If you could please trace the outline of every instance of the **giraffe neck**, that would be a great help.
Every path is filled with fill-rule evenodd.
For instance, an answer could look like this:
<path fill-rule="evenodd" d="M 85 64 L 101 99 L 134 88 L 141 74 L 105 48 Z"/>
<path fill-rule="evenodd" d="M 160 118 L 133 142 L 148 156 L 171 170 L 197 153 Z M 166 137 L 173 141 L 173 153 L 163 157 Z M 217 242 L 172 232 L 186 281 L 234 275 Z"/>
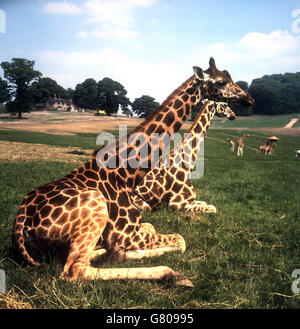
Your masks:
<path fill-rule="evenodd" d="M 241 145 L 243 144 L 245 137 L 246 139 L 246 134 L 242 136 L 238 139 L 238 144 Z"/>
<path fill-rule="evenodd" d="M 201 143 L 201 134 L 205 135 L 208 129 L 216 111 L 215 103 L 212 101 L 207 101 L 202 108 L 193 124 L 188 131 L 188 132 L 183 141 L 174 148 L 167 157 L 163 158 L 162 162 L 164 166 L 173 165 L 178 166 L 182 166 L 183 170 L 190 171 L 195 168 L 194 167 L 197 160 L 197 156 L 199 152 Z"/>
<path fill-rule="evenodd" d="M 111 143 L 95 152 L 90 160 L 71 174 L 77 175 L 78 170 L 81 171 L 91 170 L 96 171 L 100 181 L 108 178 L 113 185 L 120 184 L 133 189 L 147 172 L 151 170 L 151 164 L 153 160 L 152 155 L 160 156 L 163 148 L 169 141 L 172 134 L 178 131 L 194 107 L 198 104 L 202 97 L 200 91 L 202 82 L 193 75 L 181 85 L 151 114 L 132 132 L 115 144 Z"/>

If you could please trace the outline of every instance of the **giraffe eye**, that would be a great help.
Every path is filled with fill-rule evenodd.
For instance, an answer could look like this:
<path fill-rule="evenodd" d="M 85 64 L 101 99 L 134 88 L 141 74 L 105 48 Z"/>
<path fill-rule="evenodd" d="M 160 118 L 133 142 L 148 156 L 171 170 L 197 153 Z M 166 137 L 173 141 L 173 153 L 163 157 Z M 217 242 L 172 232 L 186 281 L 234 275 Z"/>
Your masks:
<path fill-rule="evenodd" d="M 224 80 L 220 80 L 216 82 L 217 85 L 221 87 L 226 85 L 227 83 L 228 82 Z"/>

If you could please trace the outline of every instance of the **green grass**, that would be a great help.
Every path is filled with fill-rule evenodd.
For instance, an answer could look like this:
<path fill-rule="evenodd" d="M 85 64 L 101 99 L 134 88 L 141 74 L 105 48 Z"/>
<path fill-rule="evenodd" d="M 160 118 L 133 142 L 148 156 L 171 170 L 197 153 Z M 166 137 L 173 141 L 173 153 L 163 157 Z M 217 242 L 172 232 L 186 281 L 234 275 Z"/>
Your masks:
<path fill-rule="evenodd" d="M 93 133 L 76 133 L 76 135 L 67 135 L 51 134 L 35 132 L 23 131 L 4 130 L 0 130 L 0 140 L 19 142 L 30 143 L 47 144 L 45 145 L 63 146 L 80 147 L 84 149 L 96 149 L 99 147 L 96 143 L 97 134 Z"/>
<path fill-rule="evenodd" d="M 270 115 L 272 116 L 264 115 L 255 115 L 242 117 L 238 117 L 238 120 L 229 121 L 224 118 L 220 119 L 221 118 L 215 118 L 213 126 L 219 128 L 225 128 L 229 127 L 234 128 L 238 127 L 245 128 L 279 128 L 283 127 L 290 122 L 291 119 L 295 118 L 299 119 L 293 127 L 300 127 L 300 114 L 285 114 L 283 115 Z"/>
<path fill-rule="evenodd" d="M 252 150 L 262 144 L 269 135 L 253 132 L 245 141 L 244 157 L 240 158 L 230 152 L 226 141 L 227 137 L 239 136 L 243 133 L 232 130 L 210 129 L 205 140 L 205 158 L 204 177 L 192 182 L 197 190 L 197 198 L 217 206 L 217 214 L 198 214 L 199 221 L 190 221 L 186 212 L 171 212 L 166 209 L 155 212 L 143 212 L 144 221 L 154 224 L 159 233 L 181 233 L 187 242 L 187 251 L 183 254 L 173 252 L 160 257 L 116 264 L 103 264 L 104 267 L 129 267 L 165 265 L 185 274 L 195 284 L 193 289 L 175 287 L 161 283 L 135 280 L 127 281 L 64 282 L 58 278 L 63 267 L 54 259 L 52 263 L 44 263 L 38 268 L 27 265 L 20 266 L 14 262 L 10 249 L 12 222 L 24 195 L 37 186 L 61 177 L 76 166 L 71 163 L 37 162 L 21 163 L 0 163 L 0 268 L 5 269 L 7 280 L 7 289 L 16 291 L 19 302 L 25 302 L 36 308 L 244 308 L 300 308 L 300 296 L 293 295 L 291 288 L 293 280 L 291 274 L 294 269 L 300 268 L 300 159 L 295 158 L 294 150 L 300 146 L 300 137 L 281 136 L 273 156 L 262 155 Z M 80 141 L 88 148 L 94 148 L 96 135 L 86 134 L 78 134 L 74 136 L 59 136 L 52 140 L 52 135 L 31 133 L 19 133 L 28 141 L 58 145 L 79 146 Z M 5 131 L 0 131 L 0 139 L 14 138 Z"/>

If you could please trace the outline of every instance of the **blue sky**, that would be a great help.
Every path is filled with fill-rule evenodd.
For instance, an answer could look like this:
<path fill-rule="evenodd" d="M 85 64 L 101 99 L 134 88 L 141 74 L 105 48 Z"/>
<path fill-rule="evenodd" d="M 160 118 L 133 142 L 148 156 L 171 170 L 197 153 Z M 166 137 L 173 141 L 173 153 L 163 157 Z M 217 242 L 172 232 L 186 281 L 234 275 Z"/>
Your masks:
<path fill-rule="evenodd" d="M 16 57 L 24 57 L 36 62 L 35 68 L 64 86 L 73 88 L 87 78 L 93 78 L 98 81 L 107 76 L 118 81 L 124 85 L 131 100 L 144 94 L 155 97 L 160 103 L 181 83 L 193 73 L 192 66 L 197 65 L 206 70 L 210 56 L 214 57 L 219 68 L 229 70 L 234 81 L 244 80 L 251 84 L 252 79 L 268 74 L 300 71 L 300 0 L 254 0 L 250 1 L 234 0 L 69 0 L 49 1 L 45 0 L 0 0 L 0 8 L 5 14 L 5 33 L 0 33 L 0 62 Z M 0 74 L 3 78 L 3 73 L 0 69 Z"/>

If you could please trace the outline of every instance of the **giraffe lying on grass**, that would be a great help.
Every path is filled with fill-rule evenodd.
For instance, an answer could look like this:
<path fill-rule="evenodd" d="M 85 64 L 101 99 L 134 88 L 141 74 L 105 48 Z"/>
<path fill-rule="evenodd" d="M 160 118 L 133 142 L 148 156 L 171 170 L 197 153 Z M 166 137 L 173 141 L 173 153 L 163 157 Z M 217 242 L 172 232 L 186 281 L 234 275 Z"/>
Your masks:
<path fill-rule="evenodd" d="M 194 170 L 201 144 L 201 134 L 205 135 L 215 114 L 220 117 L 225 116 L 231 120 L 236 118 L 234 112 L 228 107 L 227 103 L 222 102 L 206 101 L 183 141 L 178 145 L 168 154 L 162 158 L 159 168 L 155 168 L 146 174 L 141 182 L 137 186 L 134 193 L 133 200 L 138 208 L 146 210 L 155 210 L 165 205 L 174 210 L 196 211 L 209 213 L 216 212 L 215 206 L 209 205 L 205 202 L 195 200 L 196 196 L 196 191 L 190 180 L 191 172 Z"/>
<path fill-rule="evenodd" d="M 153 141 L 152 134 L 161 135 L 162 141 L 169 140 L 169 136 L 178 131 L 193 108 L 204 98 L 220 101 L 235 101 L 250 105 L 255 102 L 249 95 L 233 82 L 228 72 L 218 70 L 212 57 L 209 68 L 205 71 L 198 67 L 194 67 L 194 74 L 181 85 L 140 125 L 131 134 L 115 143 L 110 143 L 96 151 L 89 161 L 60 179 L 38 187 L 24 197 L 19 209 L 13 225 L 13 243 L 16 250 L 31 264 L 39 265 L 35 253 L 42 248 L 59 248 L 67 254 L 66 260 L 60 278 L 67 280 L 87 279 L 92 280 L 136 279 L 160 280 L 170 282 L 176 285 L 192 286 L 191 282 L 183 275 L 165 266 L 143 268 L 97 268 L 91 265 L 91 260 L 104 252 L 113 254 L 122 259 L 149 257 L 172 251 L 185 251 L 185 241 L 180 234 L 158 234 L 151 225 L 143 224 L 140 212 L 134 205 L 131 199 L 132 192 L 150 168 L 152 152 L 161 154 L 163 143 Z"/>

